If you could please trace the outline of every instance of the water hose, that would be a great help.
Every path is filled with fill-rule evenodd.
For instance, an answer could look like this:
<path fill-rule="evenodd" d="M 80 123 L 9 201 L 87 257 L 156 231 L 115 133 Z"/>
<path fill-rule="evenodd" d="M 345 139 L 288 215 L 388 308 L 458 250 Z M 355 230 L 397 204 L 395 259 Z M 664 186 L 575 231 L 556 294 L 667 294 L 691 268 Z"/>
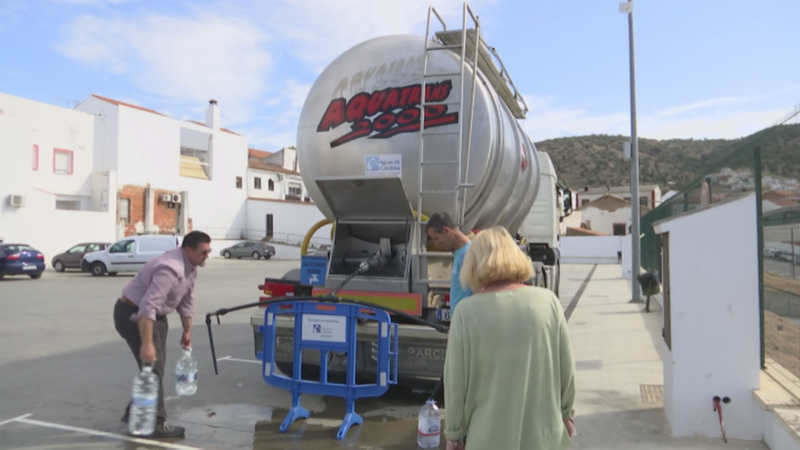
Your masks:
<path fill-rule="evenodd" d="M 305 235 L 301 245 L 301 255 L 303 256 L 307 255 L 308 247 L 313 236 L 319 229 L 326 225 L 331 224 L 330 220 L 326 218 L 319 221 L 313 225 Z M 335 224 L 333 224 L 331 228 L 330 237 L 332 242 L 335 230 Z M 427 222 L 429 218 L 424 214 L 422 214 L 422 220 Z M 415 219 L 417 216 L 417 212 L 413 211 Z"/>

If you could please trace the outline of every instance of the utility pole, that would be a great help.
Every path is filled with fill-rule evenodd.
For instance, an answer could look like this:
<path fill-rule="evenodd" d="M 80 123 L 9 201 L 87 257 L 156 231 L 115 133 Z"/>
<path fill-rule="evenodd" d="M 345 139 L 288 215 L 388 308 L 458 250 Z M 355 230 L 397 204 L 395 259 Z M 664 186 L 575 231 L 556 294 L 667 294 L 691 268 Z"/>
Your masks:
<path fill-rule="evenodd" d="M 631 303 L 641 303 L 640 288 L 637 278 L 640 272 L 640 215 L 639 182 L 638 140 L 637 133 L 636 110 L 635 79 L 634 38 L 633 13 L 633 0 L 619 4 L 619 11 L 628 14 L 629 48 L 631 119 L 631 196 L 631 237 L 632 291 Z"/>

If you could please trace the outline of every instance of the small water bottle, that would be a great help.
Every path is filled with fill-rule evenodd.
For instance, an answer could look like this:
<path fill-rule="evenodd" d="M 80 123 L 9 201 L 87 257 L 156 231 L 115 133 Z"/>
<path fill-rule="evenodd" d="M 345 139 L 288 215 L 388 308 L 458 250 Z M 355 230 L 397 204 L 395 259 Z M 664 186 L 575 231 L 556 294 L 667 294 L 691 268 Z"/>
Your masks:
<path fill-rule="evenodd" d="M 159 385 L 159 380 L 157 375 L 153 371 L 152 366 L 146 364 L 142 370 L 133 380 L 132 399 L 129 413 L 128 430 L 131 435 L 142 436 L 146 436 L 151 434 L 155 431 Z"/>
<path fill-rule="evenodd" d="M 431 399 L 420 409 L 418 421 L 418 437 L 417 442 L 419 447 L 426 449 L 438 448 L 440 444 L 441 428 L 441 413 L 435 401 Z"/>
<path fill-rule="evenodd" d="M 197 378 L 197 361 L 191 354 L 191 348 L 188 348 L 183 351 L 183 355 L 178 361 L 176 365 L 176 380 L 175 389 L 178 396 L 190 396 L 195 394 L 198 386 Z"/>

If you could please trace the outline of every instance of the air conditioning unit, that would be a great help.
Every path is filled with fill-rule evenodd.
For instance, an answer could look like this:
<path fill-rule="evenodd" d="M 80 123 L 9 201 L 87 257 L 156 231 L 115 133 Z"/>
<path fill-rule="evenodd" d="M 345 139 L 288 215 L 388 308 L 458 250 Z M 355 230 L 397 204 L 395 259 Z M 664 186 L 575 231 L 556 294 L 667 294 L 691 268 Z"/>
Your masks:
<path fill-rule="evenodd" d="M 181 195 L 179 194 L 163 194 L 161 197 L 161 201 L 167 203 L 181 203 Z"/>
<path fill-rule="evenodd" d="M 22 195 L 20 195 L 13 194 L 9 196 L 9 202 L 10 206 L 15 207 L 21 207 L 25 206 L 25 197 Z"/>

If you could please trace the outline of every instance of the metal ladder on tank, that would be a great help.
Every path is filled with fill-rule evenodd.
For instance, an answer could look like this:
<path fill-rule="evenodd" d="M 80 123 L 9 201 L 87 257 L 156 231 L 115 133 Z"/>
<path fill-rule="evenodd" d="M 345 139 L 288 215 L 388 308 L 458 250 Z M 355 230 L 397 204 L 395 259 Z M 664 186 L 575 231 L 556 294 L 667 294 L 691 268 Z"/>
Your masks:
<path fill-rule="evenodd" d="M 422 216 L 424 198 L 429 195 L 434 196 L 451 194 L 453 198 L 453 218 L 458 226 L 462 225 L 465 217 L 466 199 L 465 188 L 474 187 L 474 183 L 468 183 L 469 163 L 472 132 L 474 103 L 477 84 L 478 59 L 481 42 L 479 19 L 465 2 L 463 6 L 461 37 L 458 44 L 438 45 L 431 46 L 431 27 L 432 15 L 437 18 L 446 32 L 447 26 L 433 6 L 429 6 L 424 46 L 425 45 L 423 64 L 419 142 L 419 174 L 417 208 L 417 229 L 421 230 L 424 223 Z M 432 104 L 458 107 L 459 114 L 458 130 L 426 130 L 425 113 L 427 106 Z M 427 103 L 426 87 L 429 80 L 457 75 L 460 77 L 458 101 Z M 441 165 L 455 166 L 458 172 L 456 186 L 451 190 L 424 191 L 424 184 L 426 166 Z M 455 159 L 425 160 L 425 137 L 434 135 L 457 135 L 457 146 L 447 155 L 452 155 Z M 428 73 L 429 56 L 432 51 L 460 50 L 460 71 L 447 73 Z M 427 260 L 428 256 L 453 257 L 451 252 L 427 252 L 427 236 L 419 235 L 417 250 L 418 259 L 417 270 L 417 282 L 429 284 L 448 280 L 427 280 L 427 274 L 423 274 L 423 266 L 427 268 Z M 472 67 L 472 82 L 470 108 L 468 115 L 466 152 L 463 151 L 464 115 L 465 111 L 463 99 L 467 63 Z M 474 53 L 471 57 L 471 61 L 467 62 L 467 25 L 469 15 L 474 23 Z"/>

